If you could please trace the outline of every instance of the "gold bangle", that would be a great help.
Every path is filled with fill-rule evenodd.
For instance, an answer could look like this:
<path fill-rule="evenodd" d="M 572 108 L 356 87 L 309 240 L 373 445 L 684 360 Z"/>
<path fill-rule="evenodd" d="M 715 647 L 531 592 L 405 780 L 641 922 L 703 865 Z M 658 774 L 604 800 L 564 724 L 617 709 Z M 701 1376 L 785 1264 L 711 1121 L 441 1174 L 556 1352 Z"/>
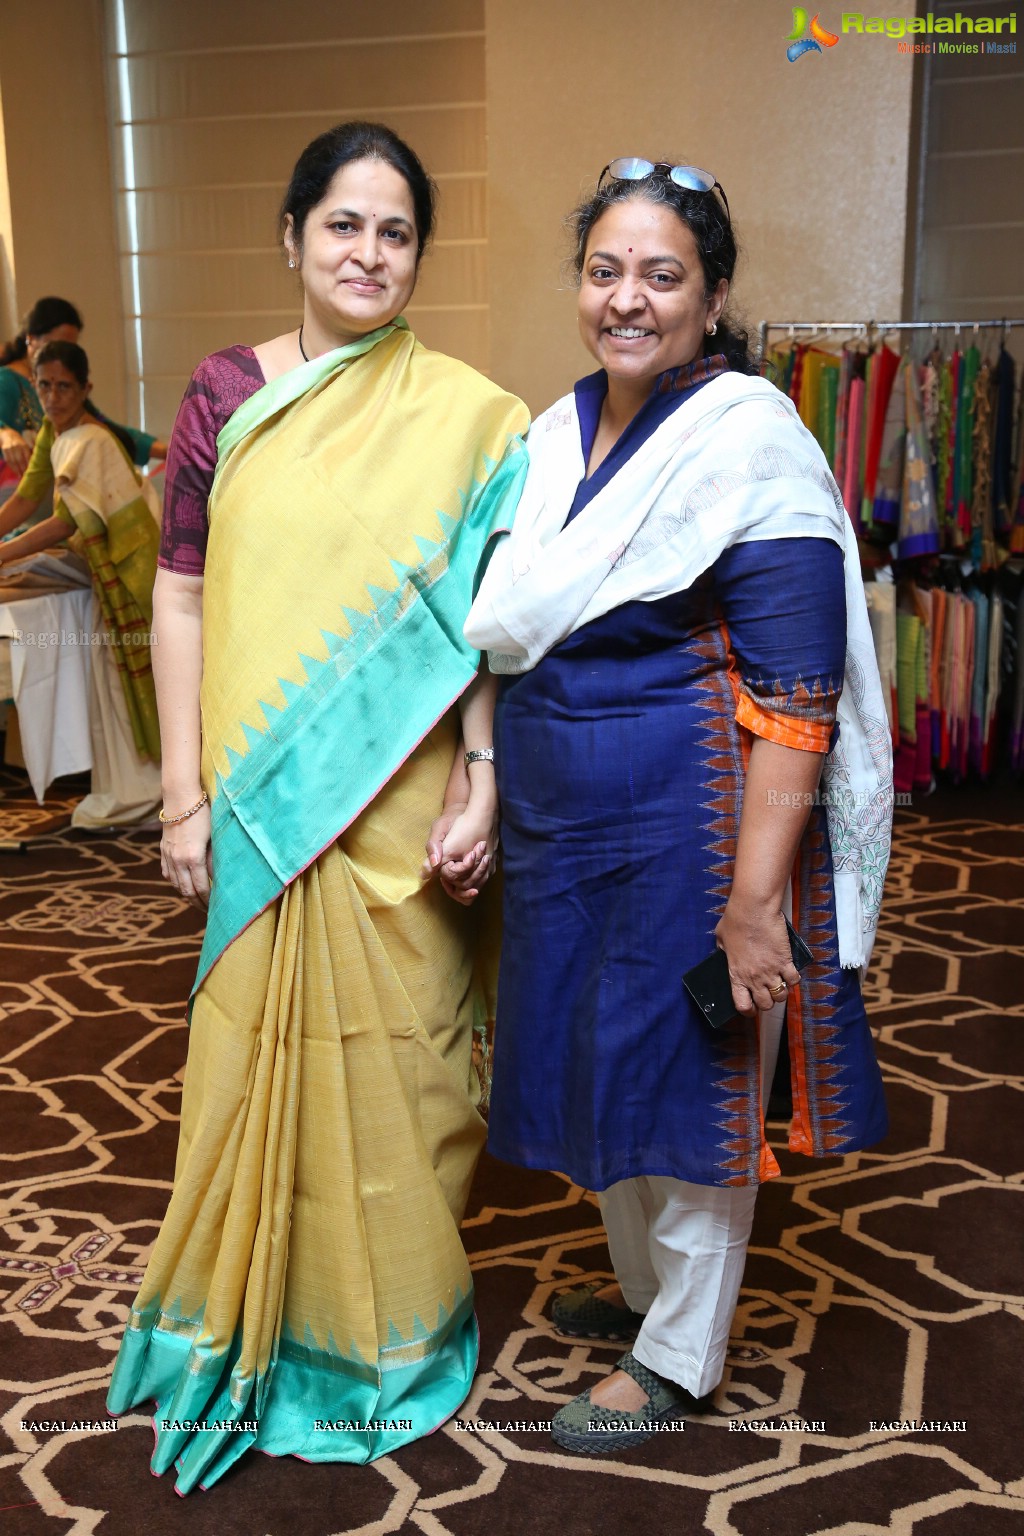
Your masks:
<path fill-rule="evenodd" d="M 158 817 L 160 822 L 165 825 L 172 825 L 182 822 L 197 813 L 202 807 L 208 803 L 208 795 L 204 790 L 200 799 L 190 808 L 175 816 L 167 816 L 163 808 L 159 810 Z"/>

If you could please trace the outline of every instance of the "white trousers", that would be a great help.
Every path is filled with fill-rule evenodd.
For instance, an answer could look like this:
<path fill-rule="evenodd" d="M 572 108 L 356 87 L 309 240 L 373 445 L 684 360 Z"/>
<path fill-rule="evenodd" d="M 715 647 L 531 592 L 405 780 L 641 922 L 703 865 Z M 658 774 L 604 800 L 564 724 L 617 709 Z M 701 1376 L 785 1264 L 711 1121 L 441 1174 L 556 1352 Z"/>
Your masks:
<path fill-rule="evenodd" d="M 616 1278 L 630 1309 L 647 1315 L 631 1352 L 650 1369 L 680 1384 L 698 1398 L 711 1391 L 722 1378 L 730 1328 L 740 1290 L 758 1186 L 710 1187 L 665 1176 L 643 1176 L 620 1181 L 598 1196 Z M 785 1009 L 785 997 L 772 1010 L 761 1014 L 762 1105 L 766 1105 L 775 1070 Z"/>

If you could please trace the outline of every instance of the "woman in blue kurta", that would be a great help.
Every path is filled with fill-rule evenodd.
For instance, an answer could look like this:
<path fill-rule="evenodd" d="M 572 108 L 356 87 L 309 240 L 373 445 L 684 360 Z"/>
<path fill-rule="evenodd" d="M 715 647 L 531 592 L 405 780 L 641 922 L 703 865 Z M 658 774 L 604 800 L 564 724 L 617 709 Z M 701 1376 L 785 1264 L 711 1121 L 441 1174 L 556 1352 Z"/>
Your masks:
<path fill-rule="evenodd" d="M 617 1283 L 556 1298 L 554 1320 L 564 1333 L 637 1339 L 615 1373 L 555 1416 L 555 1439 L 580 1452 L 619 1449 L 648 1437 L 654 1419 L 684 1410 L 720 1381 L 759 1183 L 779 1171 L 763 1133 L 763 1108 L 787 1014 L 795 1100 L 791 1146 L 817 1155 L 845 1153 L 878 1140 L 887 1121 L 860 989 L 884 874 L 891 806 L 891 762 L 854 541 L 822 454 L 784 397 L 752 373 L 744 342 L 720 322 L 737 253 L 726 208 L 709 173 L 636 160 L 611 162 L 593 199 L 576 212 L 581 337 L 602 367 L 539 419 L 530 434 L 531 471 L 513 532 L 493 558 L 466 631 L 504 675 L 494 727 L 507 888 L 490 1131 L 491 1151 L 526 1166 L 558 1169 L 600 1194 Z M 719 944 L 727 953 L 738 1017 L 715 1034 L 682 990 L 681 977 Z M 789 954 L 785 910 L 816 958 L 801 980 Z"/>

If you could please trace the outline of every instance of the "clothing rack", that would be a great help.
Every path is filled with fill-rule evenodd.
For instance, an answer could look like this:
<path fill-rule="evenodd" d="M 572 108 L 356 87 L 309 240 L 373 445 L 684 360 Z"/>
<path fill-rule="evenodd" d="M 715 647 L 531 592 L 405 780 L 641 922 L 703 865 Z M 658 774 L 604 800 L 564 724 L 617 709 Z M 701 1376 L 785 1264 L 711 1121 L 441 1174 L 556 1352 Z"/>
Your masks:
<path fill-rule="evenodd" d="M 763 321 L 759 323 L 759 360 L 764 357 L 769 333 L 781 331 L 794 335 L 798 332 L 816 332 L 827 336 L 834 332 L 849 332 L 863 335 L 868 339 L 899 331 L 928 331 L 953 330 L 958 335 L 964 330 L 976 335 L 982 330 L 998 330 L 1004 333 L 1010 329 L 1024 328 L 1024 318 L 990 318 L 981 320 L 870 321 L 848 322 L 826 321 Z"/>
<path fill-rule="evenodd" d="M 979 319 L 850 321 L 766 320 L 758 326 L 762 365 L 772 356 L 781 364 L 777 381 L 819 443 L 836 475 L 867 566 L 866 597 L 895 755 L 894 782 L 898 792 L 927 791 L 935 771 L 947 771 L 956 782 L 974 772 L 986 779 L 1002 757 L 1016 774 L 1024 771 L 1024 590 L 1021 567 L 1024 550 L 1024 368 L 1006 352 L 982 362 L 981 354 L 1024 327 L 1024 317 Z M 931 332 L 932 355 L 922 360 L 907 354 L 912 335 L 926 342 Z M 947 338 L 950 347 L 937 348 L 939 332 Z"/>

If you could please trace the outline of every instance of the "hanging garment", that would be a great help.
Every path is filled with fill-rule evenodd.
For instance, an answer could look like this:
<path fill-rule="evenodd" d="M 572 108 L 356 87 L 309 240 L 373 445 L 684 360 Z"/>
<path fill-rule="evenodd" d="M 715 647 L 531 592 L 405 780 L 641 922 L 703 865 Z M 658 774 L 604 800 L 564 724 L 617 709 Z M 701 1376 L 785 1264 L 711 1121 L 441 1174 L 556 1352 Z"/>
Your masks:
<path fill-rule="evenodd" d="M 888 414 L 889 404 L 901 367 L 901 359 L 895 351 L 884 345 L 871 358 L 865 416 L 864 474 L 862 520 L 868 523 L 873 517 L 880 460 L 883 455 L 889 422 Z"/>
<path fill-rule="evenodd" d="M 1015 373 L 1013 360 L 1005 345 L 1001 345 L 993 373 L 995 397 L 993 410 L 995 422 L 992 462 L 992 506 L 995 535 L 1003 539 L 1008 537 L 1013 521 L 1012 499 L 1014 483 L 1013 446 Z"/>
<path fill-rule="evenodd" d="M 984 712 L 982 716 L 981 731 L 982 740 L 980 770 L 982 777 L 988 777 L 993 769 L 996 757 L 998 706 L 1000 690 L 1000 670 L 1004 625 L 1004 604 L 1000 594 L 994 593 L 990 603 L 988 657 Z"/>
<path fill-rule="evenodd" d="M 834 462 L 836 447 L 836 416 L 841 364 L 839 358 L 831 359 L 829 366 L 822 366 L 819 384 L 818 416 L 815 434 L 829 464 Z"/>
<path fill-rule="evenodd" d="M 942 760 L 942 734 L 941 671 L 946 636 L 948 596 L 940 586 L 936 585 L 931 590 L 931 638 L 929 674 L 929 705 L 931 754 L 937 764 Z"/>
<path fill-rule="evenodd" d="M 982 750 L 986 712 L 986 693 L 988 678 L 989 603 L 987 595 L 976 587 L 969 595 L 974 611 L 974 647 L 970 694 L 969 743 L 968 764 L 973 769 L 980 772 L 982 761 Z"/>
<path fill-rule="evenodd" d="M 954 475 L 955 483 L 955 514 L 963 540 L 969 540 L 971 533 L 971 507 L 973 456 L 973 435 L 975 386 L 981 362 L 978 346 L 972 346 L 964 353 L 959 374 L 956 407 L 956 433 Z"/>
<path fill-rule="evenodd" d="M 1016 431 L 1016 470 L 1010 500 L 1012 518 L 1009 535 L 1009 551 L 1014 554 L 1024 554 L 1024 367 L 1022 367 L 1021 386 L 1019 393 L 1018 412 Z"/>
<path fill-rule="evenodd" d="M 903 478 L 899 528 L 899 555 L 903 559 L 937 552 L 939 548 L 939 533 L 916 370 L 908 364 L 904 364 L 902 374 L 906 403 L 906 427 Z"/>
<path fill-rule="evenodd" d="M 958 427 L 959 391 L 962 357 L 956 350 L 950 358 L 947 373 L 947 384 L 949 399 L 948 433 L 946 448 L 948 469 L 945 488 L 945 505 L 947 520 L 950 526 L 950 548 L 959 548 L 965 541 L 957 516 L 957 456 L 956 451 Z"/>
<path fill-rule="evenodd" d="M 913 774 L 914 789 L 927 791 L 932 786 L 929 692 L 930 661 L 932 640 L 930 594 L 915 585 L 912 594 L 920 625 L 920 635 L 917 651 L 915 671 L 915 720 L 916 750 Z"/>
<path fill-rule="evenodd" d="M 899 742 L 899 730 L 897 700 L 897 655 L 896 588 L 891 578 L 865 582 L 865 594 L 888 724 L 895 744 Z"/>
<path fill-rule="evenodd" d="M 844 485 L 850 385 L 854 376 L 855 352 L 850 346 L 844 346 L 840 359 L 839 378 L 836 405 L 835 436 L 835 458 L 832 466 L 835 479 L 840 486 Z"/>
<path fill-rule="evenodd" d="M 1004 566 L 999 578 L 1004 588 L 1006 606 L 1012 609 L 1012 624 L 1007 625 L 1007 706 L 1010 767 L 1015 772 L 1024 771 L 1024 568 L 1019 561 L 1011 560 Z"/>
<path fill-rule="evenodd" d="M 960 646 L 959 631 L 959 605 L 961 600 L 957 592 L 948 592 L 945 597 L 945 623 L 942 654 L 939 669 L 940 731 L 940 748 L 936 765 L 943 769 L 948 768 L 952 757 L 954 726 L 952 699 Z"/>
<path fill-rule="evenodd" d="M 887 530 L 893 529 L 898 524 L 904 472 L 906 420 L 906 390 L 901 376 L 907 367 L 906 362 L 897 359 L 897 372 L 889 392 L 881 442 L 875 468 L 875 481 L 876 487 L 871 514 L 873 521 Z"/>
<path fill-rule="evenodd" d="M 970 718 L 975 652 L 975 607 L 970 598 L 965 595 L 961 600 L 961 610 L 963 625 L 962 661 L 958 681 L 957 717 L 958 723 L 957 753 L 954 768 L 961 779 L 966 777 L 969 764 Z"/>
<path fill-rule="evenodd" d="M 986 361 L 980 368 L 975 385 L 973 402 L 972 473 L 972 497 L 971 514 L 972 536 L 972 558 L 979 569 L 988 570 L 996 566 L 996 558 L 992 512 L 992 453 L 994 424 L 993 417 L 993 369 Z"/>
<path fill-rule="evenodd" d="M 798 404 L 802 385 L 804 361 L 807 350 L 806 345 L 797 343 L 792 349 L 792 362 L 787 383 L 787 394 L 794 404 Z"/>
<path fill-rule="evenodd" d="M 953 375 L 951 365 L 940 358 L 936 367 L 938 394 L 933 454 L 934 462 L 934 476 L 938 514 L 942 533 L 943 549 L 952 548 L 950 501 L 952 422 L 953 416 Z"/>
<path fill-rule="evenodd" d="M 917 683 L 919 671 L 919 650 L 922 644 L 921 625 L 918 613 L 902 608 L 896 615 L 897 633 L 897 695 L 899 730 L 899 742 L 894 757 L 894 786 L 896 793 L 909 793 L 913 788 L 917 754 Z"/>
<path fill-rule="evenodd" d="M 861 454 L 862 428 L 865 399 L 865 382 L 863 376 L 852 379 L 849 394 L 849 405 L 846 438 L 846 473 L 843 485 L 843 501 L 856 527 L 862 531 L 863 527 L 860 516 L 861 506 Z"/>
<path fill-rule="evenodd" d="M 934 355 L 929 355 L 918 371 L 918 380 L 922 405 L 923 425 L 928 448 L 928 457 L 934 488 L 936 484 L 937 436 L 939 401 L 939 369 L 936 365 Z"/>

